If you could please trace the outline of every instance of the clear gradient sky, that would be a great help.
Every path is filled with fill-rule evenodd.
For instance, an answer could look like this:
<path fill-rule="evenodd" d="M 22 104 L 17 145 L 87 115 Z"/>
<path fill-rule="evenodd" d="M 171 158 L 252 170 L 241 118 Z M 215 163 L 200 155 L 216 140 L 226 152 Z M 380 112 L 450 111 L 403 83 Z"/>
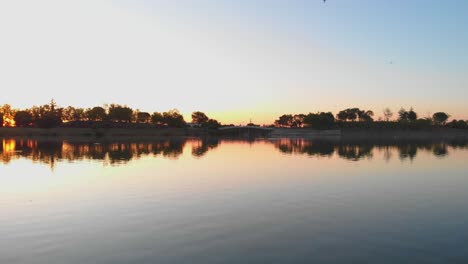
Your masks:
<path fill-rule="evenodd" d="M 271 123 L 279 114 L 324 111 L 336 112 L 348 106 L 374 110 L 379 117 L 383 108 L 389 107 L 396 113 L 400 107 L 413 107 L 422 118 L 436 111 L 446 111 L 454 118 L 468 119 L 468 0 L 326 0 L 269 0 L 233 0 L 229 1 L 211 0 L 124 1 L 6 0 L 0 2 L 0 104 L 8 103 L 17 108 L 47 103 L 53 97 L 60 106 L 72 105 L 86 107 L 108 103 L 121 103 L 145 111 L 164 111 L 176 107 L 188 118 L 192 111 L 200 110 L 225 123 L 247 123 L 251 117 L 255 123 Z"/>

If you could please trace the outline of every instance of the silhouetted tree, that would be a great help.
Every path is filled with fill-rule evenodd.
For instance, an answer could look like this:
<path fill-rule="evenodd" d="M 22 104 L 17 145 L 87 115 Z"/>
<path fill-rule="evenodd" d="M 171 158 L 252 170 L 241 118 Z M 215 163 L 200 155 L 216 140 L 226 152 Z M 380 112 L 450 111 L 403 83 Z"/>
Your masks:
<path fill-rule="evenodd" d="M 347 111 L 348 117 L 347 119 L 353 122 L 357 119 L 359 118 L 359 113 L 362 111 L 358 108 L 353 108 L 345 110 Z"/>
<path fill-rule="evenodd" d="M 103 107 L 93 107 L 92 109 L 88 109 L 85 111 L 85 115 L 88 120 L 93 121 L 102 121 L 106 120 L 107 116 L 106 111 Z"/>
<path fill-rule="evenodd" d="M 109 108 L 109 115 L 108 115 L 110 120 L 120 122 L 131 122 L 132 118 L 133 111 L 130 107 L 113 104 L 111 104 Z"/>
<path fill-rule="evenodd" d="M 150 122 L 151 116 L 149 113 L 145 112 L 138 112 L 137 115 L 137 122 L 140 123 L 146 123 Z"/>
<path fill-rule="evenodd" d="M 17 127 L 25 127 L 32 126 L 33 124 L 33 118 L 32 114 L 28 111 L 26 110 L 22 110 L 24 111 L 19 111 L 15 113 L 15 118 L 14 116 L 15 123 Z"/>
<path fill-rule="evenodd" d="M 393 116 L 393 112 L 388 108 L 385 108 L 383 111 L 383 113 L 385 121 L 389 122 L 389 121 L 392 117 Z"/>
<path fill-rule="evenodd" d="M 4 117 L 3 113 L 0 113 L 0 127 L 3 127 Z"/>
<path fill-rule="evenodd" d="M 192 116 L 192 121 L 193 123 L 202 124 L 206 123 L 209 119 L 207 115 L 205 113 L 198 111 L 194 112 L 193 111 L 191 118 Z"/>
<path fill-rule="evenodd" d="M 435 124 L 440 125 L 441 125 L 445 124 L 449 117 L 449 115 L 443 112 L 437 112 L 433 114 L 433 119 Z"/>
<path fill-rule="evenodd" d="M 354 122 L 357 118 L 358 120 L 359 108 L 349 108 L 339 112 L 337 115 L 337 119 L 341 120 L 342 121 L 352 121 Z"/>
<path fill-rule="evenodd" d="M 408 111 L 407 111 L 403 108 L 401 108 L 398 113 L 399 117 L 398 121 L 399 120 L 401 122 L 413 122 L 417 120 L 417 116 L 416 112 L 414 112 L 413 108 L 409 108 L 411 109 Z"/>
<path fill-rule="evenodd" d="M 351 121 L 353 122 L 357 120 L 357 119 L 362 122 L 372 122 L 373 120 L 372 116 L 374 115 L 373 111 L 369 110 L 361 110 L 358 108 L 349 108 L 339 112 L 337 115 L 337 119 L 341 121 Z"/>
<path fill-rule="evenodd" d="M 163 113 L 163 117 L 164 123 L 170 127 L 183 127 L 187 124 L 186 123 L 183 117 L 179 112 L 177 109 L 173 109 Z"/>
<path fill-rule="evenodd" d="M 292 127 L 293 125 L 293 116 L 289 114 L 287 116 L 286 114 L 281 116 L 280 116 L 278 120 L 275 120 L 275 125 L 281 127 Z"/>
<path fill-rule="evenodd" d="M 322 112 L 320 113 L 315 114 L 313 113 L 309 113 L 304 119 L 304 123 L 314 128 L 321 129 L 329 129 L 333 127 L 335 122 L 335 118 L 331 112 L 324 113 L 326 112 Z"/>
<path fill-rule="evenodd" d="M 151 122 L 154 124 L 160 125 L 164 124 L 164 119 L 162 114 L 158 112 L 154 112 L 151 116 Z"/>
<path fill-rule="evenodd" d="M 408 112 L 403 108 L 401 108 L 398 113 L 398 117 L 399 115 L 398 120 L 401 121 L 408 121 Z"/>
<path fill-rule="evenodd" d="M 346 111 L 344 110 L 341 111 L 336 115 L 338 120 L 342 121 L 346 121 L 348 117 L 348 115 Z"/>
<path fill-rule="evenodd" d="M 47 105 L 43 105 L 38 107 L 34 106 L 31 110 L 31 111 L 35 125 L 41 128 L 50 128 L 60 126 L 62 123 L 62 108 L 58 108 L 54 100 L 50 100 L 52 101 Z"/>
<path fill-rule="evenodd" d="M 407 116 L 409 121 L 412 122 L 416 120 L 417 120 L 417 116 L 416 111 L 415 113 L 413 109 L 411 106 L 409 113 L 408 111 L 408 115 Z"/>
<path fill-rule="evenodd" d="M 373 120 L 372 116 L 374 115 L 373 111 L 369 110 L 359 110 L 357 111 L 358 115 L 359 121 L 364 122 L 372 122 Z"/>
<path fill-rule="evenodd" d="M 449 117 L 449 115 L 443 112 L 437 112 L 432 115 L 432 120 L 434 120 L 434 124 L 439 125 L 444 125 L 447 120 Z"/>
<path fill-rule="evenodd" d="M 211 129 L 216 129 L 220 127 L 221 125 L 218 121 L 214 119 L 210 119 L 205 113 L 198 111 L 192 113 L 192 122 L 200 125 L 201 127 Z"/>

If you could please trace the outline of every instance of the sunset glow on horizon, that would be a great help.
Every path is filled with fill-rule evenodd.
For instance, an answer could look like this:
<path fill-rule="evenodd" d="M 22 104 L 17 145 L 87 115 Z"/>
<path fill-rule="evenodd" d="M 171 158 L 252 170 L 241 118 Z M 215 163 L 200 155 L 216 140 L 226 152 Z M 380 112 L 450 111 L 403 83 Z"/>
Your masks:
<path fill-rule="evenodd" d="M 59 106 L 91 107 L 114 103 L 123 104 L 142 111 L 161 112 L 177 108 L 189 122 L 192 111 L 201 111 L 225 124 L 245 124 L 251 121 L 257 124 L 271 124 L 280 115 L 322 111 L 335 113 L 350 106 L 374 110 L 376 119 L 382 116 L 382 110 L 388 106 L 395 114 L 400 108 L 413 108 L 422 118 L 440 110 L 449 113 L 451 119 L 468 119 L 468 51 L 468 33 L 463 26 L 468 24 L 468 2 L 460 0 L 440 1 L 373 1 L 369 0 L 355 1 L 233 1 L 147 1 L 62 1 L 58 0 L 26 1 L 4 1 L 0 3 L 0 69 L 1 105 L 9 104 L 14 108 L 27 108 L 48 103 L 52 97 Z"/>

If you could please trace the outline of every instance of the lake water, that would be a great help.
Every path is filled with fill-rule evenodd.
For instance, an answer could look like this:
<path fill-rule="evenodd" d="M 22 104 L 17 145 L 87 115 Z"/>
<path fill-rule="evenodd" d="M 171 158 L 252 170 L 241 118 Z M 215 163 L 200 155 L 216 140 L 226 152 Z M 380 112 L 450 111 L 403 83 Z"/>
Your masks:
<path fill-rule="evenodd" d="M 348 143 L 316 142 L 298 139 L 240 141 L 218 140 L 176 140 L 148 142 L 115 142 L 107 143 L 0 139 L 0 263 L 4 264 L 164 263 L 468 263 L 468 145 L 463 142 Z"/>

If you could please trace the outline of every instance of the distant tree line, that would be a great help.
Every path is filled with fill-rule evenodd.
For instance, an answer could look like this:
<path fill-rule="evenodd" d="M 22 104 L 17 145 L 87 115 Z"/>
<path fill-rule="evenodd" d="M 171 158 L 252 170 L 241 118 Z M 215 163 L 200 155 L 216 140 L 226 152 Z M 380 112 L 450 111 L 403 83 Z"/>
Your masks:
<path fill-rule="evenodd" d="M 218 129 L 221 125 L 219 121 L 208 117 L 205 113 L 198 111 L 192 113 L 192 122 L 188 124 L 176 108 L 165 112 L 155 112 L 151 113 L 133 109 L 125 105 L 113 104 L 88 108 L 79 108 L 71 106 L 63 108 L 58 106 L 53 99 L 49 104 L 34 106 L 28 109 L 13 109 L 10 105 L 6 104 L 0 107 L 0 126 L 34 127 L 47 128 L 62 126 L 77 126 L 81 127 L 106 125 L 105 126 L 123 127 L 142 126 L 165 127 L 185 127 L 189 126 L 207 129 Z M 444 112 L 436 112 L 430 117 L 420 118 L 413 108 L 407 110 L 402 108 L 398 111 L 396 119 L 392 119 L 394 114 L 388 107 L 382 111 L 383 117 L 374 121 L 374 112 L 370 110 L 363 110 L 359 108 L 347 108 L 334 115 L 330 112 L 321 112 L 305 114 L 287 114 L 281 115 L 272 126 L 294 128 L 309 127 L 319 129 L 350 128 L 419 128 L 439 126 L 461 129 L 468 129 L 468 121 L 462 120 L 454 120 L 447 122 L 450 116 Z"/>
<path fill-rule="evenodd" d="M 105 107 L 98 106 L 90 108 L 78 108 L 70 106 L 64 108 L 58 107 L 53 99 L 49 104 L 38 106 L 34 106 L 28 109 L 13 110 L 10 105 L 5 105 L 0 108 L 0 126 L 32 127 L 47 128 L 51 128 L 61 126 L 78 126 L 101 125 L 105 124 L 110 126 L 120 124 L 126 124 L 130 126 L 133 124 L 146 124 L 147 126 L 164 127 L 187 127 L 188 125 L 184 118 L 176 108 L 162 113 L 158 112 L 150 113 L 132 109 L 126 105 L 112 104 L 103 106 Z M 192 122 L 194 126 L 209 129 L 218 129 L 221 125 L 217 120 L 209 118 L 204 112 L 197 111 L 192 114 Z"/>
<path fill-rule="evenodd" d="M 402 108 L 398 111 L 398 115 L 396 119 L 392 121 L 393 113 L 389 108 L 383 109 L 383 118 L 379 118 L 378 121 L 374 120 L 374 112 L 370 110 L 362 110 L 358 108 L 348 108 L 338 112 L 335 117 L 331 112 L 321 112 L 305 114 L 286 114 L 282 115 L 275 121 L 273 126 L 278 127 L 296 128 L 305 127 L 309 127 L 319 129 L 359 128 L 407 128 L 414 129 L 427 127 L 442 126 L 453 128 L 464 129 L 468 129 L 468 121 L 460 120 L 453 120 L 447 123 L 450 116 L 444 112 L 436 112 L 431 117 L 419 118 L 417 113 L 411 108 L 408 110 Z"/>

